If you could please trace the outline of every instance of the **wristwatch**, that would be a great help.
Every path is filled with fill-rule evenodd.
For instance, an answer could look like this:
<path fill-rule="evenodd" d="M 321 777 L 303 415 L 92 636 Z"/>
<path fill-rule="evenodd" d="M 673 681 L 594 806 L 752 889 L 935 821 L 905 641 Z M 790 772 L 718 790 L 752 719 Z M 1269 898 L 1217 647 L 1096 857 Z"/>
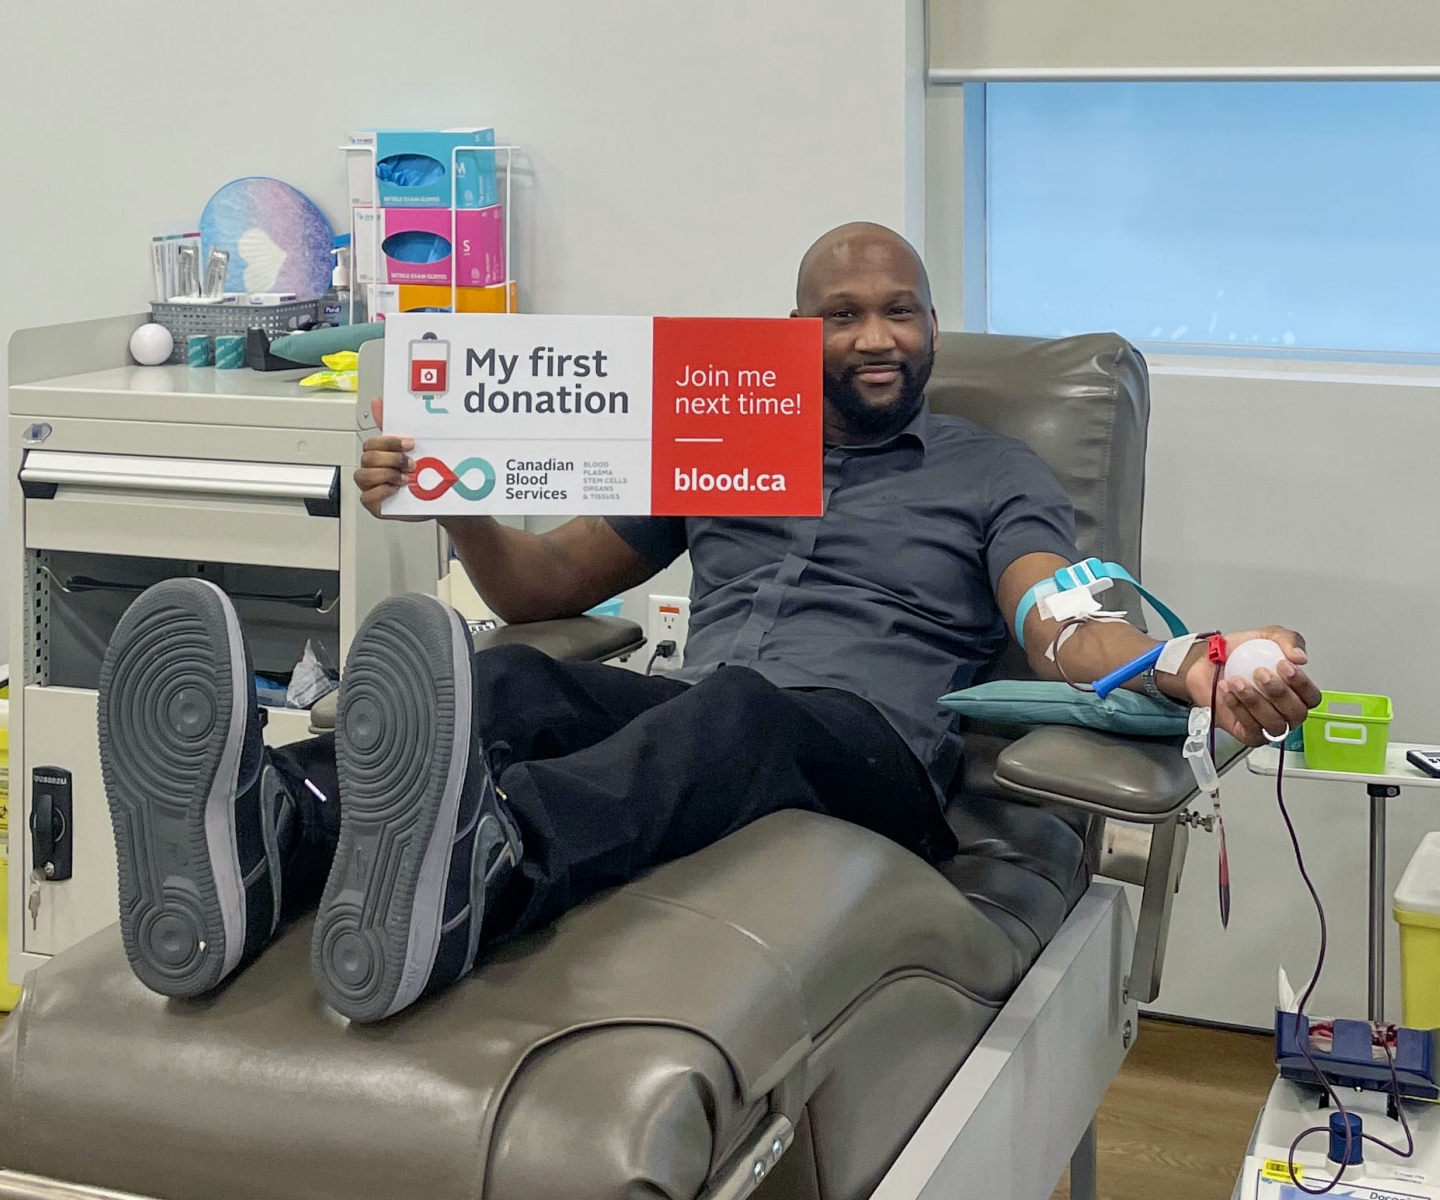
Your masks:
<path fill-rule="evenodd" d="M 1176 701 L 1161 690 L 1156 679 L 1156 671 L 1153 664 L 1139 676 L 1141 687 L 1145 695 L 1155 700 L 1182 707 L 1189 707 L 1189 706 Z"/>

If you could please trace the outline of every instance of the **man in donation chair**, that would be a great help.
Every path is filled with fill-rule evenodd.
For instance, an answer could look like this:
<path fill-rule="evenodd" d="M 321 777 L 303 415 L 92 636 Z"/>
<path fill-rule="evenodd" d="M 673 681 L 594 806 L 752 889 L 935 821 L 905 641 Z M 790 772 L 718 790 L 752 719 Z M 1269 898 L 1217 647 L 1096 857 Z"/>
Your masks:
<path fill-rule="evenodd" d="M 187 998 L 215 989 L 262 951 L 284 918 L 319 903 L 311 954 L 315 982 L 328 1005 L 356 1022 L 378 1021 L 457 981 L 489 948 L 657 865 L 697 851 L 776 809 L 801 808 L 862 824 L 936 863 L 957 850 L 941 810 L 961 760 L 962 742 L 936 697 L 968 685 L 1018 631 L 1041 678 L 1093 682 L 1157 644 L 1126 622 L 1077 622 L 1051 658 L 1061 627 L 1031 604 L 1012 628 L 1030 590 L 1077 560 L 1071 504 L 1051 472 L 1025 444 L 928 410 L 924 395 L 939 331 L 924 265 L 902 237 L 878 225 L 848 224 L 822 236 L 800 263 L 795 314 L 823 319 L 825 388 L 824 516 L 804 519 L 576 518 L 545 535 L 515 530 L 484 516 L 442 519 L 467 571 L 490 608 L 511 624 L 572 616 L 647 580 L 688 549 L 695 577 L 684 670 L 656 678 L 601 664 L 565 663 L 513 644 L 474 654 L 465 622 L 434 597 L 403 595 L 378 604 L 357 634 L 346 661 L 334 734 L 280 749 L 264 748 L 248 652 L 234 608 L 220 589 L 195 579 L 161 582 L 136 600 L 111 639 L 100 682 L 99 749 L 117 843 L 123 944 L 136 976 L 160 994 Z M 1216 724 L 1251 746 L 1296 726 L 1319 700 L 1298 634 L 1274 627 L 1227 635 L 1228 644 L 1269 636 L 1288 656 L 1275 670 L 1218 684 Z M 355 479 L 370 512 L 412 479 L 411 443 L 397 430 L 368 440 Z M 1210 704 L 1214 671 L 1200 640 L 1173 672 L 1152 671 L 1126 685 L 1189 704 Z"/>

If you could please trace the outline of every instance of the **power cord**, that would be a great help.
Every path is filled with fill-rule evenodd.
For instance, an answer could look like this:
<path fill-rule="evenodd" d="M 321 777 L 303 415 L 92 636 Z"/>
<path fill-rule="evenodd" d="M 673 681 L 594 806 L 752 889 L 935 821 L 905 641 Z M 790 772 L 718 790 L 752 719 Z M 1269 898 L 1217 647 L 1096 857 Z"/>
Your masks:
<path fill-rule="evenodd" d="M 657 643 L 645 671 L 645 676 L 650 676 L 657 659 L 669 659 L 675 657 L 677 650 L 677 642 L 668 638 Z"/>
<path fill-rule="evenodd" d="M 1283 780 L 1285 756 L 1283 743 L 1278 746 L 1276 785 L 1277 802 L 1291 841 L 1300 875 L 1315 905 L 1320 925 L 1320 945 L 1314 973 L 1296 1007 L 1296 1028 L 1319 981 L 1324 966 L 1328 944 L 1327 920 L 1321 899 L 1305 865 L 1297 833 L 1283 797 Z M 1405 1160 L 1415 1154 L 1415 1140 L 1403 1107 L 1404 1103 L 1393 1053 L 1389 1043 L 1389 1027 L 1381 1023 L 1372 1023 L 1372 1037 L 1378 1032 L 1390 1072 L 1391 1092 L 1399 1122 L 1407 1140 L 1407 1149 L 1403 1151 L 1368 1133 L 1359 1134 L 1361 1138 Z M 1329 1134 L 1328 1126 L 1315 1126 L 1302 1131 L 1292 1142 L 1287 1159 L 1288 1173 L 1294 1186 L 1307 1195 L 1327 1195 L 1341 1182 L 1344 1170 L 1343 1163 L 1324 1187 L 1313 1188 L 1302 1182 L 1295 1160 L 1296 1153 L 1302 1141 L 1316 1134 Z M 1330 1102 L 1341 1116 L 1345 1130 L 1346 1160 L 1350 1159 L 1353 1136 L 1347 1113 L 1336 1089 L 1317 1064 L 1311 1050 L 1308 1026 L 1305 1036 L 1298 1039 L 1302 1053 Z"/>
<path fill-rule="evenodd" d="M 1320 928 L 1320 942 L 1314 972 L 1295 1009 L 1296 1030 L 1323 972 L 1328 948 L 1328 922 L 1321 898 L 1306 867 L 1296 828 L 1287 807 L 1283 792 L 1285 758 L 1284 737 L 1276 738 L 1266 733 L 1267 739 L 1277 748 L 1276 800 L 1292 845 L 1297 868 L 1316 909 Z M 1372 1022 L 1372 1043 L 1377 1033 L 1389 1068 L 1392 1101 L 1408 1147 L 1404 1151 L 1371 1134 L 1362 1132 L 1359 1137 L 1404 1160 L 1414 1156 L 1415 1140 L 1404 1110 L 1404 1101 L 1389 1037 L 1390 1027 L 1382 1022 Z M 1305 1036 L 1298 1039 L 1301 1052 L 1328 1101 L 1341 1116 L 1345 1131 L 1345 1160 L 1350 1160 L 1353 1134 L 1341 1096 L 1313 1057 L 1308 1023 Z M 1291 1183 L 1305 1195 L 1329 1195 L 1342 1180 L 1345 1168 L 1343 1162 L 1326 1185 L 1316 1188 L 1303 1183 L 1295 1158 L 1301 1142 L 1317 1134 L 1329 1134 L 1328 1125 L 1305 1128 L 1292 1142 L 1286 1160 Z M 1224 829 L 1216 802 L 1216 818 L 1220 833 L 1219 856 L 1219 884 L 1222 919 L 1229 917 L 1229 868 Z M 1211 696 L 1211 714 L 1217 711 L 1218 687 L 1224 670 L 1225 646 L 1212 646 L 1210 656 L 1215 665 Z M 1209 732 L 1209 751 L 1214 761 L 1216 730 L 1213 720 Z"/>
<path fill-rule="evenodd" d="M 1285 752 L 1283 739 L 1266 736 L 1277 748 L 1279 761 L 1276 776 L 1277 803 L 1290 838 L 1299 872 L 1316 908 L 1320 926 L 1320 944 L 1314 972 L 1296 1008 L 1296 1030 L 1322 974 L 1328 947 L 1328 925 L 1323 903 L 1306 867 L 1297 833 L 1283 796 Z M 1372 1022 L 1372 1039 L 1377 1032 L 1389 1067 L 1391 1094 L 1399 1122 L 1406 1137 L 1407 1149 L 1402 1150 L 1367 1132 L 1358 1136 L 1404 1160 L 1415 1154 L 1415 1140 L 1404 1110 L 1404 1101 L 1389 1037 L 1389 1026 Z M 1305 1195 L 1329 1195 L 1343 1178 L 1343 1163 L 1326 1185 L 1315 1189 L 1302 1182 L 1294 1156 L 1302 1142 L 1313 1135 L 1329 1133 L 1329 1126 L 1314 1126 L 1303 1131 L 1293 1140 L 1286 1160 L 1291 1183 Z M 1308 1029 L 1305 1037 L 1299 1039 L 1301 1051 L 1328 1099 L 1345 1124 L 1346 1161 L 1350 1158 L 1353 1135 L 1346 1110 L 1335 1088 L 1314 1059 Z M 1216 796 L 1215 817 L 1219 832 L 1219 898 L 1223 923 L 1228 925 L 1230 902 L 1230 874 L 1224 826 Z M 1213 763 L 1216 748 L 1216 728 L 1213 716 L 1218 706 L 1218 686 L 1224 672 L 1225 646 L 1211 647 L 1211 661 L 1215 664 L 1211 693 L 1212 722 L 1208 734 L 1208 749 Z M 1060 661 L 1059 650 L 1065 632 L 1083 623 L 1083 618 L 1073 618 L 1060 626 L 1052 643 L 1050 656 L 1063 680 L 1076 691 L 1094 691 L 1090 685 L 1077 683 L 1069 677 Z M 655 650 L 658 657 L 668 644 L 673 654 L 673 643 L 661 642 Z"/>

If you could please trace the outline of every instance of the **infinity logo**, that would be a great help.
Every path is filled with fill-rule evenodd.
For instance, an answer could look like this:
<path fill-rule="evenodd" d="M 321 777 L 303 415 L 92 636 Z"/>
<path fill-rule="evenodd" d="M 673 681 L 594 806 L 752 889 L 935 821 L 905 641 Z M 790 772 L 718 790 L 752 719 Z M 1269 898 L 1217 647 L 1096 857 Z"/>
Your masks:
<path fill-rule="evenodd" d="M 451 489 L 467 500 L 480 502 L 490 494 L 496 484 L 496 475 L 491 465 L 484 458 L 473 457 L 461 462 L 454 471 L 440 460 L 432 456 L 417 460 L 409 490 L 419 499 L 426 501 L 437 499 Z M 472 487 L 463 482 L 465 476 L 472 470 L 478 470 L 482 476 L 480 487 Z M 428 470 L 439 476 L 438 482 L 431 486 L 420 486 L 421 475 Z"/>

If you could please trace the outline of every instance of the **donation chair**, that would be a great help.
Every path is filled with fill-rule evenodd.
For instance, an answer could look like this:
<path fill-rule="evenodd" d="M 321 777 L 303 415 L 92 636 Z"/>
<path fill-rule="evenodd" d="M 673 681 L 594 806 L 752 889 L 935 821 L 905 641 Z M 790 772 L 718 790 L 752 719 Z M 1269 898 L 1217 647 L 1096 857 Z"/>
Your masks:
<path fill-rule="evenodd" d="M 775 813 L 705 850 L 592 900 L 503 950 L 451 991 L 376 1026 L 352 1026 L 323 1006 L 308 974 L 309 921 L 293 924 L 261 958 L 213 997 L 167 1002 L 131 976 L 115 928 L 93 936 L 28 976 L 19 1008 L 0 1029 L 0 1197 L 17 1200 L 138 1196 L 169 1200 L 739 1200 L 933 1200 L 965 1196 L 1047 1200 L 1068 1162 L 1076 1200 L 1095 1197 L 1095 1110 L 1137 1034 L 1137 1004 L 1156 997 L 1195 788 L 1176 739 L 1130 739 L 1073 727 L 970 727 L 964 773 L 948 809 L 962 852 L 939 870 L 865 829 L 800 811 Z M 1145 362 L 1128 343 L 1107 334 L 1050 341 L 945 333 L 930 388 L 932 406 L 1026 440 L 1054 469 L 1076 504 L 1080 551 L 1139 570 L 1148 395 Z M 605 658 L 638 644 L 634 626 L 583 618 L 499 631 L 568 657 Z M 1125 892 L 1113 879 L 1140 887 L 1138 931 Z M 996 670 L 1024 671 L 1015 646 Z M 1227 743 L 1222 768 L 1243 752 Z"/>

